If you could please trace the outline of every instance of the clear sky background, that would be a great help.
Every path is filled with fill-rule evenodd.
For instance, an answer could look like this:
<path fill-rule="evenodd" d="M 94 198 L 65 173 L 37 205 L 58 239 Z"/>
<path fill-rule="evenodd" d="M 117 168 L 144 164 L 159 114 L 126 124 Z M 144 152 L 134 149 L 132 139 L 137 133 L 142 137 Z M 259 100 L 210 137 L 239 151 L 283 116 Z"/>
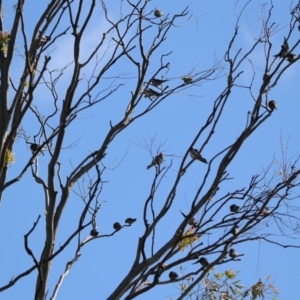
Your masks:
<path fill-rule="evenodd" d="M 155 205 L 160 208 L 159 197 L 165 198 L 173 182 L 180 162 L 199 129 L 203 125 L 215 99 L 226 86 L 226 70 L 216 73 L 217 80 L 206 82 L 169 97 L 154 110 L 132 124 L 113 141 L 103 162 L 107 168 L 102 179 L 108 182 L 103 187 L 99 200 L 103 202 L 97 220 L 100 235 L 113 232 L 112 223 L 119 221 L 122 225 L 127 217 L 138 218 L 136 223 L 111 237 L 98 239 L 88 244 L 83 248 L 80 259 L 74 264 L 63 284 L 57 299 L 106 299 L 127 273 L 135 256 L 138 239 L 144 232 L 142 217 L 144 203 L 149 193 L 155 170 L 146 168 L 153 158 L 143 146 L 154 138 L 154 145 L 158 147 L 164 141 L 162 149 L 165 155 L 165 165 L 173 164 L 158 192 Z M 171 80 L 167 84 L 172 87 L 180 83 L 182 76 L 211 68 L 215 61 L 222 60 L 235 29 L 236 17 L 246 1 L 214 0 L 163 1 L 151 0 L 148 5 L 149 11 L 157 7 L 170 16 L 182 11 L 187 5 L 192 16 L 187 23 L 188 17 L 171 30 L 162 46 L 150 63 L 148 78 L 152 77 L 159 65 L 161 54 L 172 52 L 164 61 L 170 63 L 169 71 L 158 74 Z M 283 76 L 277 86 L 270 91 L 269 98 L 277 100 L 278 108 L 262 127 L 253 134 L 244 145 L 228 170 L 234 179 L 223 184 L 216 197 L 247 186 L 252 175 L 260 174 L 273 162 L 274 167 L 269 174 L 279 173 L 282 159 L 281 140 L 286 151 L 286 158 L 292 160 L 299 154 L 300 146 L 299 130 L 300 124 L 299 74 L 300 66 L 298 61 Z M 0 286 L 33 265 L 32 259 L 24 252 L 24 236 L 32 226 L 39 214 L 44 218 L 45 209 L 42 189 L 27 171 L 23 179 L 6 190 L 0 209 Z M 61 176 L 64 180 L 70 171 L 86 155 L 100 146 L 109 129 L 109 122 L 116 124 L 123 115 L 136 83 L 136 69 L 127 61 L 123 60 L 109 71 L 110 76 L 120 75 L 115 84 L 124 84 L 112 97 L 90 110 L 84 111 L 70 127 L 66 139 L 60 160 L 62 164 Z M 241 261 L 215 267 L 215 271 L 221 272 L 230 268 L 241 271 L 239 278 L 247 286 L 269 275 L 280 292 L 279 299 L 297 299 L 300 273 L 298 264 L 300 249 L 285 249 L 262 242 L 250 242 L 238 245 L 237 252 L 245 254 Z M 202 154 L 208 160 L 235 140 L 245 127 L 248 113 L 254 102 L 246 89 L 236 88 L 233 92 L 211 143 L 206 146 Z M 164 222 L 158 226 L 157 248 L 172 235 L 182 217 L 179 210 L 186 212 L 206 170 L 207 165 L 195 163 L 177 191 L 175 203 Z M 247 52 L 259 35 L 262 17 L 261 2 L 252 0 L 240 21 L 239 32 L 234 48 Z M 275 0 L 272 20 L 278 26 L 276 32 L 271 38 L 273 45 L 272 54 L 277 54 L 289 28 L 291 6 L 289 1 Z M 263 74 L 265 58 L 262 45 L 251 55 L 252 65 L 246 61 L 241 68 L 244 72 L 236 82 L 241 85 L 249 85 L 254 74 L 253 95 L 257 96 Z M 57 249 L 77 227 L 79 215 L 83 207 L 82 200 L 73 192 L 66 207 L 56 242 Z M 49 52 L 52 58 L 48 69 L 61 68 L 72 61 L 71 49 L 73 37 L 69 31 Z M 86 43 L 81 50 L 83 59 L 93 49 L 107 27 L 99 2 L 97 2 L 98 16 L 92 20 L 85 38 Z M 34 292 L 35 271 L 8 290 L 0 294 L 0 299 L 32 299 Z M 53 262 L 49 284 L 49 298 L 67 262 L 74 257 L 77 239 Z M 32 155 L 23 139 L 19 139 L 14 149 L 16 162 L 9 168 L 8 179 L 15 178 Z M 29 0 L 25 5 L 26 34 L 31 39 L 35 23 L 48 2 Z M 143 300 L 162 299 L 179 296 L 178 285 L 162 285 L 138 297 Z M 34 102 L 43 116 L 53 111 L 53 100 L 48 89 L 41 85 L 35 96 Z M 42 219 L 28 241 L 37 258 L 44 244 L 44 224 Z M 30 112 L 21 126 L 32 139 L 40 128 Z M 63 100 L 73 65 L 69 65 L 57 86 L 59 101 Z M 18 56 L 14 62 L 12 76 L 17 84 L 23 70 L 22 57 Z M 6 30 L 10 30 L 13 14 L 12 3 L 4 1 Z M 107 1 L 111 18 L 117 19 L 120 12 L 119 1 Z M 41 177 L 46 173 L 49 153 L 38 157 Z M 112 84 L 112 79 L 107 74 L 94 93 Z M 276 240 L 300 246 L 299 238 L 289 241 L 277 235 Z M 295 31 L 290 38 L 291 45 L 298 41 L 300 33 Z M 276 235 L 278 230 L 271 218 L 267 230 L 273 229 Z M 58 33 L 69 27 L 65 18 Z M 21 38 L 16 55 L 24 52 Z M 91 227 L 83 231 L 82 239 L 88 237 Z M 93 63 L 84 74 L 89 77 L 93 69 Z M 270 7 L 270 1 L 266 1 L 265 14 Z M 204 140 L 204 136 L 196 143 L 199 148 Z M 154 32 L 152 28 L 149 32 L 149 44 Z M 146 107 L 148 99 L 144 98 L 142 106 Z M 189 271 L 196 266 L 184 265 Z M 167 274 L 163 274 L 161 279 L 167 279 Z M 173 268 L 177 273 L 181 273 L 180 269 Z M 157 154 L 154 146 L 152 155 Z M 212 167 L 218 167 L 217 160 Z M 203 241 L 210 243 L 208 237 Z M 75 191 L 80 189 L 76 184 Z M 299 48 L 294 51 L 299 54 Z"/>

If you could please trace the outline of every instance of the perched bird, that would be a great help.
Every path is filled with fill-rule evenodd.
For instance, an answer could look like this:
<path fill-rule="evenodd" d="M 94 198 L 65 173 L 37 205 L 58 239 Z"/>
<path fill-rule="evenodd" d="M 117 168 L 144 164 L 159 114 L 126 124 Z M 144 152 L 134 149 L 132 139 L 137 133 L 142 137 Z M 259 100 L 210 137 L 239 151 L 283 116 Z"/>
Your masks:
<path fill-rule="evenodd" d="M 208 266 L 209 264 L 206 258 L 205 257 L 201 257 L 201 258 L 194 263 L 194 264 L 199 263 L 204 267 Z"/>
<path fill-rule="evenodd" d="M 120 230 L 122 226 L 121 225 L 119 222 L 115 222 L 113 225 L 113 227 L 116 231 Z"/>
<path fill-rule="evenodd" d="M 198 151 L 197 149 L 193 148 L 191 148 L 189 152 L 192 159 L 195 159 L 207 164 L 207 160 L 201 156 L 201 155 Z"/>
<path fill-rule="evenodd" d="M 40 146 L 41 145 L 35 144 L 37 143 L 33 143 L 30 145 L 30 149 L 33 155 L 34 154 L 35 154 Z M 44 156 L 43 151 L 47 150 L 47 148 L 45 145 L 40 151 Z"/>
<path fill-rule="evenodd" d="M 196 219 L 194 218 L 193 218 L 189 220 L 188 224 L 192 226 L 197 227 L 198 223 Z M 187 214 L 186 216 L 183 212 L 180 211 L 184 218 L 187 218 Z"/>
<path fill-rule="evenodd" d="M 164 158 L 164 157 L 163 153 L 159 153 L 156 157 L 154 157 L 151 164 L 147 166 L 147 169 L 150 169 L 152 166 L 159 165 L 163 162 Z"/>
<path fill-rule="evenodd" d="M 96 229 L 92 229 L 90 232 L 90 235 L 93 237 L 97 237 L 99 233 Z"/>
<path fill-rule="evenodd" d="M 270 214 L 270 211 L 268 207 L 264 207 L 261 213 L 261 215 L 265 215 L 263 216 L 268 215 Z"/>
<path fill-rule="evenodd" d="M 270 100 L 268 103 L 268 106 L 271 111 L 275 110 L 273 109 L 277 110 L 277 105 L 275 101 L 274 100 Z"/>
<path fill-rule="evenodd" d="M 165 80 L 153 78 L 150 80 L 150 84 L 154 85 L 152 86 L 158 87 L 162 85 L 163 83 L 168 81 L 167 79 Z"/>
<path fill-rule="evenodd" d="M 237 251 L 233 250 L 235 249 L 230 249 L 229 254 L 230 257 L 232 258 L 236 258 L 238 255 Z"/>
<path fill-rule="evenodd" d="M 237 235 L 239 233 L 239 229 L 238 225 L 233 225 L 235 226 L 231 229 L 230 233 L 234 234 L 232 235 Z"/>
<path fill-rule="evenodd" d="M 136 220 L 136 218 L 127 218 L 125 221 L 125 223 L 129 224 L 129 225 L 133 224 Z"/>
<path fill-rule="evenodd" d="M 178 274 L 175 272 L 171 271 L 169 274 L 169 277 L 171 281 L 177 280 L 178 278 Z"/>
<path fill-rule="evenodd" d="M 161 10 L 157 9 L 155 9 L 154 14 L 155 17 L 162 17 L 163 16 L 163 12 Z"/>
<path fill-rule="evenodd" d="M 291 63 L 297 60 L 298 56 L 295 54 L 291 53 L 286 56 L 286 60 L 290 62 Z"/>
<path fill-rule="evenodd" d="M 182 79 L 183 80 L 185 84 L 191 83 L 193 80 L 194 79 L 190 76 L 183 76 Z"/>
<path fill-rule="evenodd" d="M 39 34 L 36 38 L 36 40 L 40 40 L 39 44 L 39 48 L 40 47 L 44 45 L 49 41 L 51 41 L 51 37 L 49 36 L 42 35 L 41 37 L 41 31 L 39 31 Z"/>
<path fill-rule="evenodd" d="M 143 93 L 145 97 L 148 97 L 151 101 L 153 96 L 154 97 L 156 98 L 160 96 L 161 94 L 158 92 L 150 88 L 145 89 L 142 93 Z"/>
<path fill-rule="evenodd" d="M 233 203 L 230 207 L 230 211 L 236 213 L 237 213 L 240 207 L 234 204 Z"/>
<path fill-rule="evenodd" d="M 278 57 L 283 58 L 287 56 L 289 52 L 289 47 L 287 39 L 284 36 L 284 42 L 282 46 L 281 47 L 281 51 L 276 55 L 274 55 L 274 57 Z"/>

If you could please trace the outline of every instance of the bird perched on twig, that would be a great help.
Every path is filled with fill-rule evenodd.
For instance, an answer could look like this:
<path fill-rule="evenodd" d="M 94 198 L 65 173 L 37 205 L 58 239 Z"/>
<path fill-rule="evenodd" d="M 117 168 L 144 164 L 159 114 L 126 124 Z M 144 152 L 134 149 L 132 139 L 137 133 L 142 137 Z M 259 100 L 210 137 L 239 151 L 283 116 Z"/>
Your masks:
<path fill-rule="evenodd" d="M 177 280 L 178 278 L 178 274 L 175 272 L 171 271 L 169 274 L 169 277 L 171 281 Z"/>
<path fill-rule="evenodd" d="M 191 148 L 189 152 L 192 159 L 198 160 L 202 162 L 207 164 L 207 160 L 201 156 L 201 154 L 199 153 L 197 149 L 193 148 Z"/>
<path fill-rule="evenodd" d="M 163 12 L 161 10 L 157 9 L 155 9 L 154 14 L 155 17 L 162 17 L 163 16 Z"/>
<path fill-rule="evenodd" d="M 230 233 L 234 234 L 232 235 L 237 235 L 239 232 L 239 226 L 237 225 L 233 225 L 235 226 L 231 229 Z"/>
<path fill-rule="evenodd" d="M 156 98 L 160 96 L 161 94 L 158 92 L 150 88 L 147 88 L 142 92 L 146 98 L 147 96 L 151 101 L 153 100 L 152 97 L 155 97 Z"/>
<path fill-rule="evenodd" d="M 284 42 L 282 46 L 281 45 L 281 49 L 280 52 L 276 55 L 274 55 L 274 57 L 278 57 L 283 58 L 287 56 L 289 52 L 289 47 L 287 39 L 284 36 Z"/>
<path fill-rule="evenodd" d="M 230 248 L 229 255 L 231 258 L 236 258 L 238 255 L 237 251 L 236 251 L 232 248 L 231 250 Z"/>
<path fill-rule="evenodd" d="M 291 63 L 297 60 L 298 56 L 295 54 L 291 53 L 286 56 L 286 60 L 290 62 Z"/>
<path fill-rule="evenodd" d="M 276 110 L 277 110 L 277 104 L 274 100 L 270 100 L 268 103 L 268 106 L 271 111 Z"/>
<path fill-rule="evenodd" d="M 198 223 L 195 218 L 191 218 L 188 223 L 188 224 L 192 226 L 197 227 Z M 184 218 L 186 219 L 188 216 L 184 214 L 184 213 L 180 211 Z"/>
<path fill-rule="evenodd" d="M 208 260 L 204 257 L 202 257 L 194 263 L 193 264 L 199 263 L 204 267 L 208 266 L 209 265 Z"/>
<path fill-rule="evenodd" d="M 183 76 L 182 79 L 183 80 L 185 84 L 191 83 L 193 80 L 193 78 L 192 77 L 188 75 L 189 76 Z"/>
<path fill-rule="evenodd" d="M 150 169 L 152 166 L 159 165 L 163 162 L 164 158 L 164 157 L 163 153 L 159 153 L 156 157 L 154 157 L 150 165 L 147 166 L 147 169 Z"/>
<path fill-rule="evenodd" d="M 164 79 L 159 79 L 153 78 L 150 80 L 150 84 L 156 87 L 158 87 L 162 85 L 163 83 L 168 81 L 167 79 L 163 80 Z"/>
<path fill-rule="evenodd" d="M 99 233 L 96 229 L 92 229 L 90 232 L 90 235 L 93 237 L 97 237 Z"/>
<path fill-rule="evenodd" d="M 116 231 L 120 230 L 122 226 L 121 225 L 119 222 L 115 222 L 113 225 L 113 227 Z"/>
<path fill-rule="evenodd" d="M 136 218 L 127 218 L 125 221 L 125 223 L 130 225 L 134 223 L 136 220 Z"/>
<path fill-rule="evenodd" d="M 39 145 L 35 143 L 31 143 L 30 148 L 30 149 L 33 155 L 34 154 L 38 151 L 38 150 L 41 145 Z M 43 151 L 47 150 L 47 147 L 45 146 L 39 151 L 44 155 Z"/>
<path fill-rule="evenodd" d="M 237 213 L 240 207 L 234 204 L 233 203 L 230 207 L 230 211 L 236 213 Z"/>
<path fill-rule="evenodd" d="M 268 215 L 270 214 L 270 211 L 268 207 L 264 207 L 261 213 L 261 215 L 265 215 L 263 216 Z"/>

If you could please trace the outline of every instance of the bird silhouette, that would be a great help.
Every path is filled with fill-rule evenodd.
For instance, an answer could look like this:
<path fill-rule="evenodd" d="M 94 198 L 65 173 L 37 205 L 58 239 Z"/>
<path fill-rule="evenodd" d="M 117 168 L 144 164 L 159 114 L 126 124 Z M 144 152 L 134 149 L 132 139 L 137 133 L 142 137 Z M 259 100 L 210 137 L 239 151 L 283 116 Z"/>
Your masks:
<path fill-rule="evenodd" d="M 158 92 L 150 88 L 147 88 L 142 92 L 146 98 L 147 96 L 151 101 L 153 100 L 152 97 L 155 97 L 156 98 L 160 96 L 161 94 Z"/>
<path fill-rule="evenodd" d="M 125 221 L 125 223 L 130 225 L 134 223 L 136 220 L 136 218 L 127 218 Z"/>
<path fill-rule="evenodd" d="M 195 218 L 191 218 L 188 223 L 188 224 L 192 226 L 197 227 L 198 223 L 196 219 Z M 184 213 L 180 211 L 184 218 L 186 219 L 188 216 L 184 214 Z"/>
<path fill-rule="evenodd" d="M 161 10 L 157 9 L 155 9 L 154 14 L 155 17 L 162 17 L 163 16 L 163 12 Z"/>
<path fill-rule="evenodd" d="M 96 229 L 92 229 L 90 232 L 90 235 L 94 237 L 97 237 L 99 233 Z"/>
<path fill-rule="evenodd" d="M 195 264 L 199 263 L 204 267 L 205 267 L 209 265 L 208 260 L 204 257 L 202 257 L 194 263 L 192 264 Z"/>
<path fill-rule="evenodd" d="M 201 156 L 201 154 L 199 153 L 197 149 L 193 148 L 191 148 L 189 152 L 192 159 L 198 160 L 202 162 L 207 164 L 207 160 Z"/>
<path fill-rule="evenodd" d="M 237 213 L 240 207 L 234 204 L 233 203 L 230 207 L 230 211 L 236 213 Z"/>
<path fill-rule="evenodd" d="M 268 103 L 268 106 L 271 111 L 276 110 L 277 110 L 277 104 L 274 100 L 270 100 Z"/>
<path fill-rule="evenodd" d="M 183 80 L 185 84 L 191 83 L 193 80 L 194 79 L 190 76 L 183 76 L 182 79 Z"/>
<path fill-rule="evenodd" d="M 230 249 L 229 254 L 230 257 L 232 258 L 236 258 L 238 255 L 237 251 L 233 250 L 235 249 Z"/>
<path fill-rule="evenodd" d="M 150 169 L 152 166 L 159 165 L 163 162 L 164 158 L 164 157 L 163 153 L 159 153 L 156 157 L 154 157 L 150 165 L 147 166 L 147 169 Z"/>
<path fill-rule="evenodd" d="M 171 271 L 169 274 L 169 277 L 171 281 L 177 280 L 178 278 L 178 274 L 175 272 Z"/>
<path fill-rule="evenodd" d="M 270 211 L 268 207 L 264 207 L 261 213 L 261 215 L 265 215 L 263 216 L 268 215 L 270 214 Z"/>
<path fill-rule="evenodd" d="M 119 222 L 115 222 L 113 225 L 113 227 L 116 231 L 120 230 L 122 226 L 121 225 Z"/>
<path fill-rule="evenodd" d="M 235 226 L 231 229 L 230 233 L 234 234 L 232 235 L 237 235 L 239 232 L 239 226 L 237 225 L 233 225 Z"/>
<path fill-rule="evenodd" d="M 35 143 L 31 143 L 30 148 L 30 149 L 33 155 L 34 154 L 35 154 L 41 146 L 42 145 L 39 145 Z M 47 150 L 47 147 L 45 146 L 40 150 L 40 154 L 41 152 L 43 156 L 44 155 L 43 151 Z"/>
<path fill-rule="evenodd" d="M 152 86 L 158 87 L 162 85 L 163 83 L 168 81 L 166 78 L 165 80 L 153 78 L 150 80 L 150 84 L 154 85 Z"/>
<path fill-rule="evenodd" d="M 281 49 L 279 53 L 275 55 L 274 56 L 274 57 L 278 57 L 282 58 L 287 56 L 289 52 L 289 47 L 287 39 L 284 36 L 284 42 L 282 46 L 281 44 Z"/>
<path fill-rule="evenodd" d="M 291 53 L 286 56 L 286 60 L 290 62 L 291 63 L 297 60 L 298 56 L 295 54 Z"/>

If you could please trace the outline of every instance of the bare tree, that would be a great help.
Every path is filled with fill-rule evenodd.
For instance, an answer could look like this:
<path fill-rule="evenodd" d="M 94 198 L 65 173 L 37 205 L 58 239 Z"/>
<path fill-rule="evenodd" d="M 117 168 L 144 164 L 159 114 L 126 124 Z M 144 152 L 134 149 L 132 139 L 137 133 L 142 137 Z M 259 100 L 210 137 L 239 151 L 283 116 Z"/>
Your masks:
<path fill-rule="evenodd" d="M 124 226 L 110 217 L 108 221 L 113 225 L 113 230 L 105 234 L 98 227 L 103 201 L 99 198 L 105 190 L 115 189 L 107 178 L 111 169 L 105 161 L 114 141 L 124 136 L 130 137 L 130 128 L 162 105 L 171 105 L 166 101 L 187 92 L 190 98 L 198 97 L 201 85 L 220 79 L 224 84 L 223 88 L 211 103 L 209 112 L 199 124 L 195 135 L 183 154 L 171 149 L 173 160 L 166 165 L 165 142 L 158 142 L 157 138 L 139 140 L 139 145 L 150 152 L 152 156 L 148 169 L 156 170 L 143 203 L 143 234 L 139 237 L 134 260 L 127 274 L 106 299 L 133 299 L 160 285 L 170 284 L 193 276 L 194 280 L 177 299 L 184 299 L 196 285 L 204 279 L 211 268 L 240 258 L 231 256 L 234 247 L 253 241 L 262 240 L 284 247 L 300 247 L 295 244 L 280 240 L 277 236 L 294 237 L 298 232 L 298 206 L 294 203 L 299 185 L 298 156 L 292 161 L 285 159 L 279 167 L 274 161 L 262 174 L 252 175 L 247 187 L 235 187 L 226 192 L 221 188 L 236 175 L 230 174 L 228 169 L 251 136 L 262 128 L 274 114 L 277 107 L 275 100 L 268 99 L 272 90 L 280 81 L 286 71 L 293 67 L 299 58 L 294 52 L 300 41 L 291 44 L 290 39 L 299 26 L 300 4 L 293 8 L 289 27 L 286 31 L 281 49 L 273 49 L 272 38 L 278 29 L 272 21 L 273 2 L 262 6 L 261 31 L 247 50 L 238 47 L 239 22 L 251 0 L 246 2 L 238 14 L 235 29 L 222 60 L 216 60 L 212 66 L 201 70 L 196 67 L 189 73 L 172 76 L 171 56 L 172 46 L 167 47 L 169 34 L 184 27 L 187 22 L 196 20 L 187 7 L 173 16 L 152 6 L 149 0 L 119 1 L 118 14 L 110 1 L 59 0 L 44 5 L 32 29 L 27 24 L 32 15 L 26 11 L 26 0 L 16 2 L 11 29 L 7 30 L 4 24 L 4 6 L 1 0 L 0 43 L 1 84 L 0 97 L 0 182 L 1 200 L 5 201 L 6 191 L 19 186 L 28 172 L 34 180 L 31 188 L 43 191 L 45 218 L 37 216 L 31 228 L 24 236 L 24 249 L 33 262 L 32 266 L 16 275 L 6 284 L 0 285 L 0 293 L 14 287 L 25 277 L 32 273 L 36 275 L 34 300 L 56 299 L 65 277 L 81 255 L 84 246 L 112 236 L 135 223 L 134 215 L 127 218 Z M 239 133 L 234 138 L 230 136 L 208 157 L 203 154 L 224 122 L 223 116 L 235 91 L 242 89 L 253 105 L 241 112 L 244 124 L 234 130 Z M 205 174 L 196 179 L 198 187 L 188 199 L 189 209 L 183 212 L 182 221 L 177 224 L 172 223 L 172 234 L 166 234 L 160 224 L 173 214 L 172 210 L 178 197 L 177 191 L 182 189 L 194 165 L 202 166 Z M 61 223 L 67 221 L 66 207 L 74 205 L 70 199 L 80 196 L 83 206 L 78 214 L 76 228 L 57 246 L 57 238 Z M 52 291 L 47 289 L 51 267 L 67 248 L 73 248 L 75 253 L 72 258 L 66 259 L 65 268 Z M 85 131 L 81 121 L 90 122 L 88 113 L 96 114 L 99 124 L 94 125 L 90 146 L 80 148 L 80 130 Z M 44 234 L 41 252 L 31 249 L 29 238 L 39 226 L 44 221 Z M 17 144 L 29 150 L 31 155 L 12 166 Z M 196 263 L 198 269 L 181 276 L 171 269 L 177 266 Z M 263 72 L 257 71 L 252 58 L 259 51 L 264 54 Z M 252 69 L 252 78 L 247 86 L 239 81 L 250 65 Z M 89 30 L 92 23 L 99 22 L 101 18 L 101 28 L 91 34 Z M 277 225 L 278 232 L 269 231 L 265 225 L 270 222 Z M 157 236 L 164 234 L 164 244 L 157 243 Z M 165 179 L 170 173 L 175 175 L 171 184 Z M 161 190 L 165 185 L 170 189 L 162 198 Z M 67 55 L 62 59 L 58 54 L 62 48 Z M 119 165 L 113 169 L 113 175 L 117 176 Z M 124 154 L 118 153 L 117 158 L 122 162 Z M 209 243 L 202 242 L 209 235 Z M 134 188 L 136 183 L 128 182 Z M 84 237 L 87 229 L 90 235 Z"/>

